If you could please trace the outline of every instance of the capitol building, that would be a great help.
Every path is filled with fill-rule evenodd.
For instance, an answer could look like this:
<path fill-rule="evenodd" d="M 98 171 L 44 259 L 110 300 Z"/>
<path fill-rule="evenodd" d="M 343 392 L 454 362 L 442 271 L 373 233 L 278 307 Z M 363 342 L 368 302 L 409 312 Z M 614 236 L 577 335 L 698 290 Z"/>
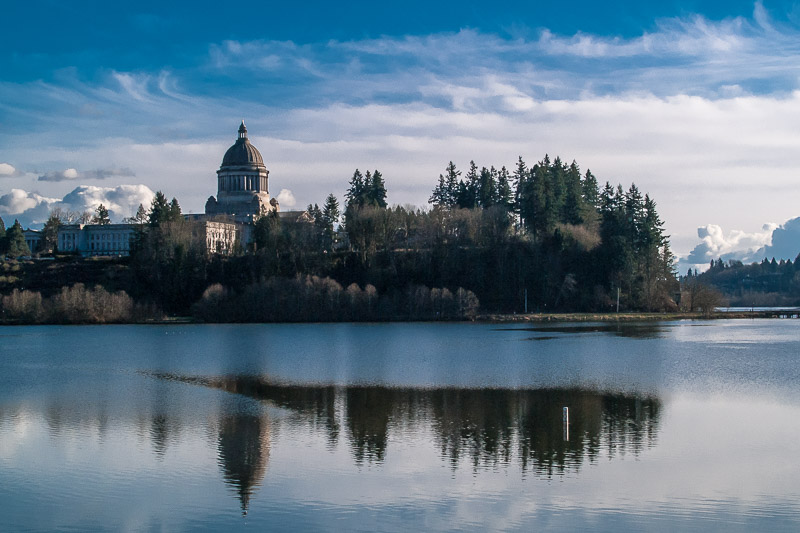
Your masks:
<path fill-rule="evenodd" d="M 301 219 L 305 213 L 300 210 L 281 213 L 278 200 L 269 196 L 269 172 L 258 149 L 249 140 L 246 127 L 243 120 L 239 127 L 236 141 L 225 153 L 220 167 L 217 171 L 217 195 L 208 197 L 203 214 L 185 214 L 184 219 L 195 222 L 194 233 L 204 242 L 207 252 L 228 254 L 234 251 L 237 242 L 246 246 L 251 240 L 253 223 L 260 217 L 271 212 L 279 213 L 283 220 Z M 59 252 L 75 253 L 85 256 L 129 256 L 140 224 L 117 224 L 65 224 L 59 228 L 57 246 Z M 25 230 L 25 238 L 33 254 L 42 248 L 41 231 Z"/>
<path fill-rule="evenodd" d="M 270 199 L 268 188 L 269 171 L 264 164 L 260 151 L 248 140 L 246 127 L 243 120 L 238 130 L 238 137 L 234 145 L 227 150 L 217 173 L 217 197 L 210 196 L 205 205 L 205 216 L 224 215 L 230 216 L 235 222 L 247 224 L 253 222 L 260 216 L 272 211 L 279 211 L 279 205 L 275 198 Z"/>

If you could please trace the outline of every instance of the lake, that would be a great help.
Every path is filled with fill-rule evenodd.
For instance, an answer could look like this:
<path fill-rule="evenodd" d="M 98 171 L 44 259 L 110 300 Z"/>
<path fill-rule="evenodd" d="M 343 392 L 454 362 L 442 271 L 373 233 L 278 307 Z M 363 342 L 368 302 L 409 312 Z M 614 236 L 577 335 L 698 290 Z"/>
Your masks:
<path fill-rule="evenodd" d="M 653 322 L 626 324 L 593 323 L 528 325 L 451 323 L 0 327 L 0 531 L 278 530 L 417 531 L 471 530 L 624 531 L 800 531 L 800 319 Z"/>

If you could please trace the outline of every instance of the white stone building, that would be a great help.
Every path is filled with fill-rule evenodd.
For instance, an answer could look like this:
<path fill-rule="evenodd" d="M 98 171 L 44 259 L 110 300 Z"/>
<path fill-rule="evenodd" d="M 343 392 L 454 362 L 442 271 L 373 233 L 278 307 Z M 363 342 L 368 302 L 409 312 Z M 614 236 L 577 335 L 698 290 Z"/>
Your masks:
<path fill-rule="evenodd" d="M 57 248 L 59 252 L 77 253 L 85 257 L 92 256 L 125 256 L 129 255 L 136 237 L 137 224 L 69 224 L 60 226 L 58 234 Z"/>
<path fill-rule="evenodd" d="M 202 239 L 209 253 L 231 254 L 239 242 L 244 247 L 250 242 L 253 222 L 270 211 L 280 211 L 277 200 L 269 197 L 268 186 L 269 172 L 258 149 L 249 142 L 246 125 L 242 121 L 235 144 L 226 151 L 217 174 L 218 189 L 216 197 L 210 196 L 205 207 L 205 214 L 188 214 L 183 217 L 193 224 L 192 230 L 196 238 Z M 57 248 L 59 252 L 77 253 L 83 256 L 128 256 L 136 240 L 136 232 L 142 227 L 137 224 L 70 224 L 61 226 L 58 233 Z M 32 244 L 36 236 L 32 232 L 29 236 Z M 297 216 L 287 213 L 292 220 Z M 299 217 L 304 212 L 296 212 Z"/>

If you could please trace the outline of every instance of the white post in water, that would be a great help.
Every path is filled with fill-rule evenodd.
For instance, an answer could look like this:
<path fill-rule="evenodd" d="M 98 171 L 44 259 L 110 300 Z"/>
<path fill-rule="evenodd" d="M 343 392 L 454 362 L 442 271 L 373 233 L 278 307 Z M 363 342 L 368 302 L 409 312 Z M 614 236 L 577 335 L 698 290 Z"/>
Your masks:
<path fill-rule="evenodd" d="M 565 406 L 563 409 L 563 441 L 569 441 L 569 409 Z"/>

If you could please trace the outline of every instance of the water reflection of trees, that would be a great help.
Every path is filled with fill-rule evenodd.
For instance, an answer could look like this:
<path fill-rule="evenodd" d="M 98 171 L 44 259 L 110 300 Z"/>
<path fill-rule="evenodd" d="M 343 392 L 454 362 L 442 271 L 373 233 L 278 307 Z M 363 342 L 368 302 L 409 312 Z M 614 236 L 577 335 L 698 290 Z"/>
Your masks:
<path fill-rule="evenodd" d="M 254 398 L 289 410 L 316 430 L 324 431 L 330 444 L 336 444 L 340 435 L 340 419 L 346 430 L 347 443 L 357 464 L 379 462 L 385 460 L 390 434 L 404 428 L 418 434 L 429 429 L 442 458 L 450 463 L 454 469 L 465 463 L 477 468 L 518 463 L 522 471 L 548 476 L 579 469 L 585 461 L 594 461 L 603 453 L 610 458 L 628 453 L 636 455 L 655 442 L 661 408 L 660 400 L 653 397 L 608 393 L 582 389 L 507 390 L 501 389 L 410 389 L 369 386 L 336 387 L 277 384 L 255 377 L 228 377 L 224 378 L 189 378 L 185 380 Z M 570 439 L 564 439 L 562 412 L 564 405 L 570 408 Z"/>
<path fill-rule="evenodd" d="M 283 426 L 296 429 L 302 426 L 324 436 L 331 450 L 344 443 L 357 465 L 383 462 L 391 452 L 390 443 L 407 437 L 429 439 L 443 459 L 455 470 L 466 467 L 476 470 L 501 466 L 518 466 L 522 472 L 547 477 L 581 469 L 582 465 L 602 457 L 612 458 L 625 454 L 638 454 L 656 441 L 662 404 L 658 398 L 569 388 L 530 390 L 483 389 L 431 389 L 360 386 L 347 387 L 281 384 L 257 377 L 195 377 L 155 374 L 158 379 L 203 386 L 251 398 L 287 412 L 275 418 L 273 410 L 222 404 L 212 417 L 210 440 L 216 444 L 218 463 L 226 483 L 236 491 L 243 511 L 247 511 L 251 496 L 267 475 L 273 434 Z M 140 437 L 149 441 L 157 458 L 163 459 L 169 446 L 181 438 L 181 433 L 209 421 L 207 410 L 179 408 L 169 388 L 156 388 L 154 395 L 128 406 L 127 419 Z M 61 438 L 64 432 L 76 431 L 98 435 L 102 440 L 109 424 L 120 418 L 115 408 L 109 412 L 105 395 L 100 402 L 71 402 L 61 396 L 46 399 L 41 413 L 52 438 Z M 570 407 L 570 439 L 563 439 L 562 407 Z M 19 415 L 15 410 L 0 409 L 0 422 L 5 423 Z"/>

